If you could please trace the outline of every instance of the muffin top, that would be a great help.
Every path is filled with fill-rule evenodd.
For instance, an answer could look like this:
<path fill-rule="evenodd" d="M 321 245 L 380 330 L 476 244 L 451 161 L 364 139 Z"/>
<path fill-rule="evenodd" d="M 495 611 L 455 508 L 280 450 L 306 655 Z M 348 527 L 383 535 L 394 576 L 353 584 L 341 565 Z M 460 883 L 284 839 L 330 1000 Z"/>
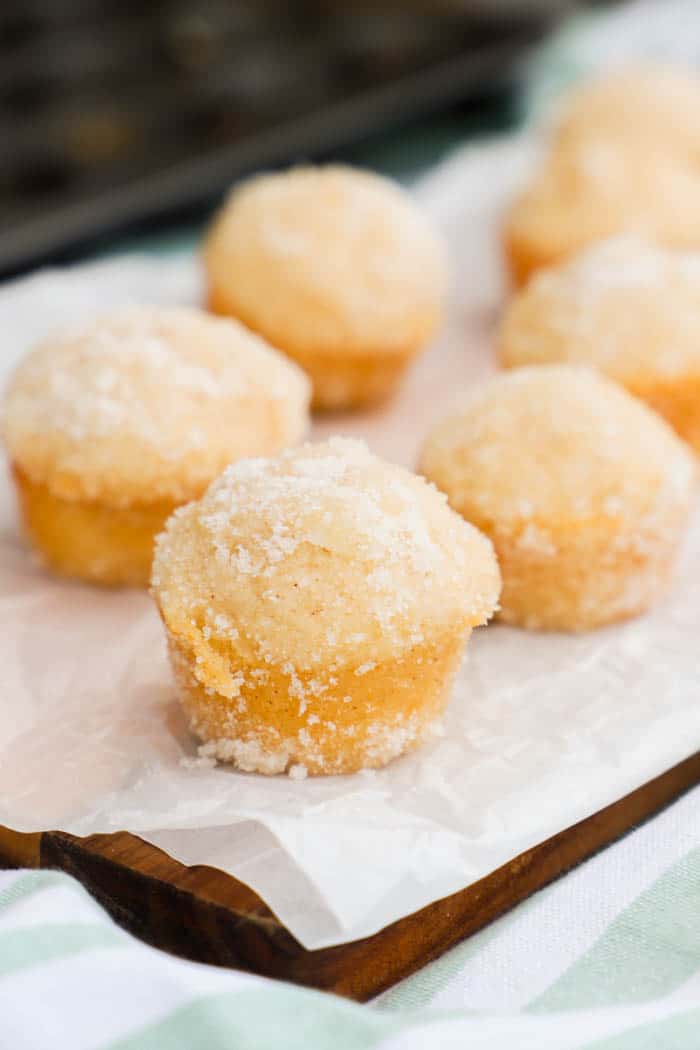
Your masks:
<path fill-rule="evenodd" d="M 622 381 L 638 382 L 642 386 L 649 377 L 700 376 L 700 255 L 666 250 L 641 237 L 625 236 L 594 244 L 565 263 L 537 272 L 530 282 L 509 304 L 500 329 L 499 344 L 502 361 L 507 366 L 564 362 L 594 365 Z"/>
<path fill-rule="evenodd" d="M 418 476 L 372 456 L 363 443 L 335 437 L 328 442 L 287 450 L 274 459 L 251 459 L 232 464 L 199 501 L 176 511 L 157 543 L 151 584 L 168 628 L 186 635 L 194 628 L 206 638 L 228 640 L 247 659 L 273 663 L 286 670 L 357 665 L 369 671 L 375 663 L 434 640 L 443 631 L 463 630 L 486 621 L 494 610 L 500 587 L 499 573 L 490 541 L 448 508 L 445 497 Z"/>
<path fill-rule="evenodd" d="M 471 520 L 489 530 L 512 527 L 529 518 L 553 527 L 599 518 L 632 523 L 670 501 L 687 502 L 696 471 L 691 453 L 661 418 L 611 380 L 590 369 L 569 365 L 553 365 L 519 369 L 493 378 L 473 393 L 460 410 L 435 427 L 425 443 L 420 469 L 448 494 L 451 504 Z"/>
<path fill-rule="evenodd" d="M 403 352 L 428 340 L 438 323 L 446 288 L 446 253 L 442 242 L 416 204 L 397 184 L 375 174 L 342 166 L 300 168 L 254 178 L 235 189 L 216 218 L 205 245 L 205 258 L 209 279 L 217 297 L 235 315 L 283 349 L 302 352 L 377 353 Z"/>
<path fill-rule="evenodd" d="M 199 496 L 209 483 L 232 459 L 255 454 L 270 454 L 302 438 L 308 424 L 309 382 L 296 366 L 236 322 L 211 317 L 196 309 L 130 307 L 98 318 L 83 327 L 60 334 L 36 347 L 19 365 L 7 390 L 4 414 L 4 437 L 13 464 L 34 482 L 46 484 L 56 496 L 120 506 L 168 501 L 179 502 Z"/>
<path fill-rule="evenodd" d="M 623 68 L 585 83 L 566 97 L 559 114 L 555 129 L 557 141 L 607 136 L 625 140 L 635 137 L 644 139 L 650 149 L 673 149 L 695 157 L 700 143 L 700 78 L 696 72 L 674 67 L 640 64 Z"/>

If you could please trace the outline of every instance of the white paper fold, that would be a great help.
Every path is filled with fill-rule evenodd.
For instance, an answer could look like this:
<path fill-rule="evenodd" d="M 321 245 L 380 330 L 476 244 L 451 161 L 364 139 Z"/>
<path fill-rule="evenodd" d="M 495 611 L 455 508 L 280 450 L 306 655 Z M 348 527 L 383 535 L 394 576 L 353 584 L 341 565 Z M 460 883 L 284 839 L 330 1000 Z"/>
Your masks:
<path fill-rule="evenodd" d="M 229 871 L 255 888 L 306 947 L 315 948 L 363 936 L 491 872 L 505 861 L 613 801 L 689 755 L 700 747 L 698 628 L 700 603 L 700 520 L 693 528 L 676 586 L 655 612 L 637 621 L 581 637 L 530 634 L 499 626 L 476 632 L 454 691 L 443 738 L 380 772 L 306 781 L 253 776 L 200 764 L 173 695 L 160 624 L 146 594 L 107 592 L 49 579 L 18 540 L 9 483 L 3 482 L 0 503 L 0 606 L 2 610 L 2 688 L 0 692 L 0 822 L 19 830 L 59 828 L 81 834 L 127 828 L 188 863 L 208 863 Z M 441 341 L 416 365 L 401 396 L 386 410 L 317 425 L 318 437 L 334 430 L 363 435 L 377 452 L 410 465 L 431 420 L 442 413 L 458 391 L 493 368 L 487 335 L 501 294 L 495 227 L 504 199 L 532 160 L 530 144 L 514 141 L 456 156 L 417 191 L 451 238 L 457 279 L 450 323 Z M 201 280 L 195 260 L 128 257 L 64 272 L 47 272 L 1 290 L 2 374 L 31 342 L 55 325 L 124 301 L 198 301 Z"/>

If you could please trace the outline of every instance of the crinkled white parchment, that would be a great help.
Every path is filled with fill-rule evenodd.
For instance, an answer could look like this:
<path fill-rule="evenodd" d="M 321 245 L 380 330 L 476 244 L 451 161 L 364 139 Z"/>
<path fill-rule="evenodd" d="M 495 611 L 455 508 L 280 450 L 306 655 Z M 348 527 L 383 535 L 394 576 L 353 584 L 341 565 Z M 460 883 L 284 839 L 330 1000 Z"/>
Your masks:
<path fill-rule="evenodd" d="M 652 614 L 631 623 L 579 637 L 531 634 L 499 626 L 475 632 L 451 702 L 442 739 L 376 773 L 325 779 L 266 778 L 181 761 L 197 754 L 174 699 L 160 624 L 145 593 L 101 591 L 48 578 L 35 564 L 19 539 L 9 482 L 1 482 L 0 573 L 2 687 L 0 691 L 0 822 L 20 830 L 61 828 L 78 834 L 127 828 L 186 862 L 219 865 L 254 887 L 303 943 L 315 948 L 371 934 L 384 925 L 485 875 L 512 857 L 618 798 L 689 755 L 700 747 L 698 627 L 700 623 L 700 521 L 692 532 L 675 588 Z M 456 155 L 416 191 L 448 234 L 454 257 L 455 291 L 447 332 L 415 366 L 400 397 L 386 410 L 317 425 L 316 436 L 336 430 L 364 436 L 378 453 L 410 465 L 430 422 L 442 413 L 459 391 L 493 368 L 489 338 L 501 294 L 496 228 L 502 205 L 532 160 L 529 143 L 510 141 Z M 0 289 L 1 374 L 29 345 L 52 326 L 125 301 L 198 301 L 201 277 L 194 259 L 127 258 L 36 276 Z"/>

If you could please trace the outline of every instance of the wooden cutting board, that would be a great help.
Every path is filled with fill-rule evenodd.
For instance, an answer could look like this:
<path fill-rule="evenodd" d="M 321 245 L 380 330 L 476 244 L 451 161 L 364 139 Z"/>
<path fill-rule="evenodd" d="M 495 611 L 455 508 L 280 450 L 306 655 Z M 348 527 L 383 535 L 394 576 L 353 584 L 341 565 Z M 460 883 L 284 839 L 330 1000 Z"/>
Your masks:
<path fill-rule="evenodd" d="M 184 866 L 159 849 L 126 832 L 77 838 L 57 830 L 25 835 L 0 826 L 0 867 L 56 868 L 74 875 L 124 928 L 157 947 L 199 961 L 233 967 L 365 1001 L 409 975 L 656 812 L 700 781 L 700 752 L 620 800 L 517 857 L 483 879 L 392 924 L 371 937 L 325 949 L 307 951 L 249 887 L 221 871 L 207 866 Z"/>

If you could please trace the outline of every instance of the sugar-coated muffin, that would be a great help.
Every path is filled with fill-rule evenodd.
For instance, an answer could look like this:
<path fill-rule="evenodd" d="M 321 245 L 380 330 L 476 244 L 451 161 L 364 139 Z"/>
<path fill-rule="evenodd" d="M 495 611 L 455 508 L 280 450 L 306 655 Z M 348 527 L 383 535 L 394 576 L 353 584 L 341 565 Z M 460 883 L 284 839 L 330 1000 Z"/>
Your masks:
<path fill-rule="evenodd" d="M 361 442 L 337 438 L 285 451 L 276 458 L 243 460 L 229 467 L 200 500 L 176 511 L 157 543 L 151 586 L 164 623 L 179 695 L 194 732 L 205 743 L 204 753 L 248 771 L 307 775 L 347 773 L 384 764 L 417 745 L 435 730 L 471 627 L 486 622 L 496 607 L 500 581 L 491 542 L 447 507 L 445 497 L 419 477 L 373 456 Z"/>
<path fill-rule="evenodd" d="M 536 270 L 560 262 L 595 241 L 626 233 L 641 234 L 671 247 L 682 249 L 700 247 L 700 168 L 669 150 L 650 151 L 647 142 L 636 135 L 623 141 L 604 136 L 600 138 L 582 136 L 550 150 L 528 186 L 517 196 L 506 216 L 503 233 L 506 258 L 515 285 L 523 285 Z"/>
<path fill-rule="evenodd" d="M 380 400 L 392 393 L 410 360 L 431 340 L 441 319 L 447 280 L 446 252 L 442 241 L 420 209 L 396 183 L 369 172 L 336 165 L 302 168 L 253 178 L 234 190 L 213 222 L 203 250 L 209 289 L 209 305 L 215 312 L 236 317 L 296 360 L 312 378 L 314 407 L 328 409 L 348 408 Z"/>
<path fill-rule="evenodd" d="M 592 245 L 569 261 L 537 273 L 509 305 L 503 318 L 498 340 L 501 361 L 507 367 L 560 363 L 586 364 L 602 370 L 661 413 L 674 428 L 700 455 L 700 255 L 667 250 L 635 237 L 622 237 Z"/>
<path fill-rule="evenodd" d="M 670 149 L 695 160 L 700 146 L 700 76 L 694 71 L 673 66 L 636 64 L 611 71 L 576 88 L 565 100 L 555 125 L 555 139 L 558 144 L 575 139 L 608 137 L 626 140 L 634 136 L 644 141 L 650 151 Z"/>
<path fill-rule="evenodd" d="M 593 370 L 571 365 L 555 365 L 521 369 L 495 377 L 475 392 L 461 410 L 435 427 L 422 450 L 421 471 L 446 493 L 452 506 L 493 539 L 503 578 L 500 616 L 504 621 L 534 629 L 581 631 L 640 614 L 663 592 L 685 527 L 693 491 L 694 460 L 688 449 L 661 418 L 615 383 Z"/>
<path fill-rule="evenodd" d="M 129 307 L 43 342 L 19 364 L 5 396 L 4 433 L 26 532 L 43 561 L 57 573 L 103 584 L 147 585 L 155 537 L 176 506 L 198 497 L 231 460 L 246 456 L 273 453 L 302 438 L 308 425 L 309 381 L 298 368 L 236 322 L 214 318 L 195 309 Z"/>

